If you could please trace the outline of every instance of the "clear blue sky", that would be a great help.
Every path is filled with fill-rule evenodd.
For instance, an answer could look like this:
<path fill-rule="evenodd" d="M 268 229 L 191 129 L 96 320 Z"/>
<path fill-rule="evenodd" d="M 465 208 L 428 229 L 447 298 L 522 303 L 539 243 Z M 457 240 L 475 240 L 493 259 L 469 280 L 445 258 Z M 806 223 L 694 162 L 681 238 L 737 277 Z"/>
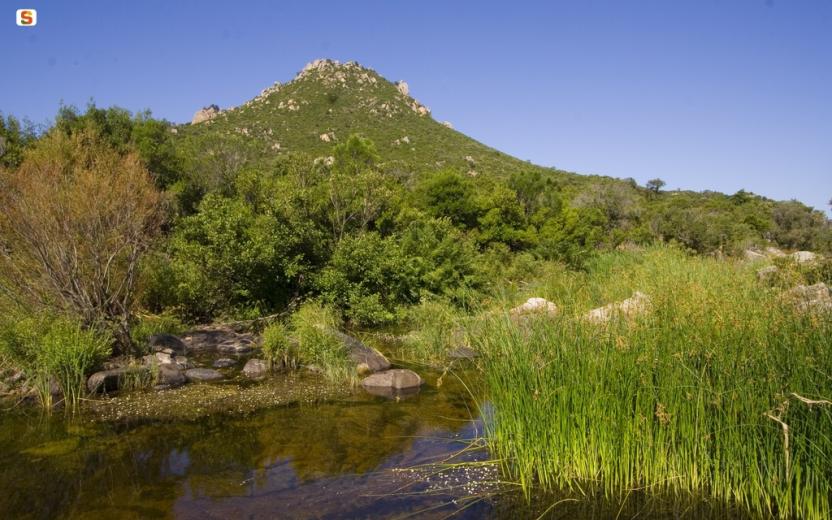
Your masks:
<path fill-rule="evenodd" d="M 92 97 L 101 106 L 117 105 L 133 110 L 150 108 L 156 116 L 179 122 L 189 120 L 195 109 L 213 102 L 225 107 L 242 103 L 276 80 L 287 81 L 307 62 L 319 57 L 358 61 L 392 80 L 406 79 L 414 96 L 432 108 L 435 119 L 451 121 L 457 129 L 501 150 L 536 163 L 581 172 L 634 178 L 641 183 L 656 176 L 666 180 L 669 188 L 712 189 L 731 193 L 743 188 L 777 199 L 796 198 L 822 210 L 832 195 L 832 0 L 532 2 L 315 1 L 297 2 L 3 1 L 0 5 L 0 45 L 3 61 L 0 77 L 0 111 L 44 123 L 53 117 L 61 101 L 82 106 Z M 38 27 L 25 29 L 15 26 L 15 10 L 24 7 L 38 8 Z"/>

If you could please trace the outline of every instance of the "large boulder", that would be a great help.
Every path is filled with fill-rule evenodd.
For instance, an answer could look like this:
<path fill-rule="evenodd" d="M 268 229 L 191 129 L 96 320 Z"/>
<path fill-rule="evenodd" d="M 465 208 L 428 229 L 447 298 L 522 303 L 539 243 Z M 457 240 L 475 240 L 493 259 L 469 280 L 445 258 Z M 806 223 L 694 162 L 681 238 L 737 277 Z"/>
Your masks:
<path fill-rule="evenodd" d="M 365 390 L 372 394 L 388 397 L 403 393 L 410 393 L 417 392 L 424 383 L 423 379 L 413 371 L 405 369 L 392 369 L 375 373 L 363 379 L 361 383 Z"/>
<path fill-rule="evenodd" d="M 229 327 L 220 325 L 193 330 L 182 335 L 182 340 L 187 346 L 191 350 L 202 352 L 209 351 L 218 351 L 230 354 L 241 354 L 249 352 L 257 346 L 257 339 L 253 334 L 236 331 Z"/>
<path fill-rule="evenodd" d="M 832 291 L 827 287 L 825 283 L 821 282 L 810 286 L 804 285 L 799 285 L 782 293 L 781 298 L 795 305 L 798 310 L 805 312 L 819 311 L 822 312 L 832 311 Z"/>
<path fill-rule="evenodd" d="M 243 374 L 252 379 L 260 379 L 266 377 L 269 371 L 268 363 L 265 360 L 253 358 L 247 361 L 243 369 Z"/>
<path fill-rule="evenodd" d="M 193 368 L 184 372 L 186 379 L 190 382 L 210 382 L 224 379 L 223 374 L 214 369 L 204 368 Z"/>
<path fill-rule="evenodd" d="M 586 319 L 591 322 L 597 324 L 606 323 L 616 316 L 630 318 L 646 313 L 649 309 L 650 303 L 650 297 L 642 292 L 636 291 L 633 296 L 619 302 L 612 303 L 602 307 L 594 309 L 588 312 Z"/>
<path fill-rule="evenodd" d="M 220 113 L 219 107 L 215 104 L 211 104 L 195 112 L 191 122 L 192 124 L 196 124 L 213 119 L 215 117 Z"/>
<path fill-rule="evenodd" d="M 533 297 L 528 299 L 525 303 L 511 309 L 509 313 L 513 316 L 519 316 L 533 314 L 555 316 L 558 312 L 557 306 L 552 302 L 540 297 Z"/>
<path fill-rule="evenodd" d="M 391 365 L 388 359 L 375 349 L 366 345 L 358 339 L 338 331 L 333 331 L 333 334 L 347 347 L 350 359 L 355 366 L 358 374 L 361 375 L 382 371 L 389 369 Z"/>
<path fill-rule="evenodd" d="M 786 254 L 780 249 L 776 247 L 773 247 L 769 246 L 771 247 L 766 247 L 765 252 L 769 257 L 777 257 L 777 258 L 786 256 Z"/>
<path fill-rule="evenodd" d="M 148 340 L 149 347 L 151 352 L 161 352 L 175 356 L 178 355 L 185 355 L 187 352 L 187 346 L 179 337 L 169 334 L 156 334 L 151 336 Z"/>

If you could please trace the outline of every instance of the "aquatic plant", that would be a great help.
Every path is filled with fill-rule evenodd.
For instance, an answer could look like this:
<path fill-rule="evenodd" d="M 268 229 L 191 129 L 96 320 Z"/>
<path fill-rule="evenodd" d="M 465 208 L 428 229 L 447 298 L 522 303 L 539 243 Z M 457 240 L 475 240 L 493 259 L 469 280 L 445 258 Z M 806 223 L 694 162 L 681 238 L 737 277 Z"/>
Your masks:
<path fill-rule="evenodd" d="M 86 375 L 110 355 L 113 338 L 106 332 L 81 327 L 76 321 L 65 318 L 37 316 L 4 323 L 0 330 L 0 351 L 16 365 L 24 370 L 28 379 L 35 389 L 44 408 L 52 409 L 54 390 L 60 390 L 66 409 L 75 413 L 81 400 L 86 394 Z"/>
<path fill-rule="evenodd" d="M 347 348 L 341 340 L 333 333 L 341 327 L 341 321 L 337 312 L 330 307 L 312 301 L 304 304 L 292 315 L 289 321 L 291 332 L 297 343 L 296 352 L 297 362 L 308 367 L 313 367 L 321 372 L 327 380 L 353 382 L 357 376 L 354 369 L 349 363 Z"/>
<path fill-rule="evenodd" d="M 491 320 L 473 341 L 483 354 L 487 392 L 493 406 L 486 437 L 509 478 L 519 483 L 526 492 L 568 490 L 578 494 L 600 494 L 621 499 L 636 489 L 653 495 L 697 496 L 737 506 L 756 514 L 817 519 L 830 517 L 832 480 L 832 359 L 829 340 L 832 335 L 832 316 L 801 314 L 755 280 L 753 269 L 743 264 L 691 257 L 670 248 L 653 248 L 643 254 L 613 253 L 603 255 L 590 267 L 588 275 L 555 277 L 537 287 L 556 302 L 568 302 L 559 318 L 516 323 L 507 318 Z M 583 318 L 588 308 L 630 294 L 637 289 L 651 295 L 650 313 L 630 318 L 620 316 L 605 324 L 593 324 Z"/>

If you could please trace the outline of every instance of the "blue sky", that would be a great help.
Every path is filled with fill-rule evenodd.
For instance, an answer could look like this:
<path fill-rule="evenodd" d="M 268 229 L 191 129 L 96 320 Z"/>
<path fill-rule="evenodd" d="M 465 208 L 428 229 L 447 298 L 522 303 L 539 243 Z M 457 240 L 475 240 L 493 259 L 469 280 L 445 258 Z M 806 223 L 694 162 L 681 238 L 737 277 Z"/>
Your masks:
<path fill-rule="evenodd" d="M 797 199 L 823 210 L 832 196 L 832 0 L 815 0 L 492 2 L 317 1 L 313 2 L 57 1 L 4 0 L 0 6 L 0 45 L 3 61 L 0 77 L 0 111 L 42 123 L 53 117 L 61 101 L 82 106 L 92 97 L 98 105 L 152 110 L 157 117 L 187 122 L 196 109 L 212 102 L 224 107 L 240 104 L 276 81 L 288 81 L 307 62 L 319 57 L 359 61 L 391 80 L 406 79 L 414 96 L 432 108 L 435 119 L 451 121 L 457 129 L 485 143 L 520 158 L 573 171 L 647 180 L 659 176 L 672 188 L 734 192 L 741 187 L 775 199 Z M 38 27 L 21 29 L 14 24 L 16 8 L 38 8 Z"/>

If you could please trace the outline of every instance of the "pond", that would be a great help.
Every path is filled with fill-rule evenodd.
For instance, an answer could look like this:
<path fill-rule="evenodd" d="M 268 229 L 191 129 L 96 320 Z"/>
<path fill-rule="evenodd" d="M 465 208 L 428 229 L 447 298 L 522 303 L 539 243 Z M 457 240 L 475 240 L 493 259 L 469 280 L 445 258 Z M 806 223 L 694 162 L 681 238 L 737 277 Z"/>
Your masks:
<path fill-rule="evenodd" d="M 743 517 L 706 501 L 678 497 L 662 500 L 633 493 L 618 501 L 590 499 L 574 492 L 556 496 L 537 496 L 529 504 L 512 486 L 498 485 L 499 472 L 477 440 L 482 434 L 483 423 L 469 390 L 457 377 L 426 374 L 427 383 L 419 394 L 398 401 L 369 396 L 362 392 L 312 395 L 326 397 L 322 402 L 300 400 L 294 404 L 263 408 L 256 406 L 232 413 L 180 413 L 184 403 L 167 408 L 165 402 L 196 393 L 211 395 L 221 389 L 231 395 L 256 395 L 258 400 L 291 386 L 315 387 L 314 383 L 279 377 L 254 394 L 244 385 L 189 385 L 188 389 L 148 394 L 145 402 L 128 395 L 118 404 L 132 411 L 114 420 L 111 406 L 98 416 L 69 420 L 59 413 L 49 417 L 33 409 L 3 412 L 0 416 L 0 518 L 52 519 L 57 518 L 178 518 L 182 519 L 277 518 L 536 518 L 541 515 L 553 518 L 706 518 Z M 136 413 L 149 408 L 166 413 Z M 207 406 L 197 399 L 191 407 Z"/>
<path fill-rule="evenodd" d="M 65 420 L 61 414 L 48 418 L 33 410 L 0 416 L 0 518 L 346 518 L 419 516 L 442 518 L 467 506 L 458 516 L 464 518 L 483 517 L 491 507 L 485 500 L 472 504 L 465 498 L 476 492 L 473 475 L 481 471 L 483 479 L 496 479 L 494 467 L 453 469 L 437 474 L 435 464 L 451 459 L 473 461 L 485 457 L 483 450 L 469 449 L 470 441 L 482 433 L 476 407 L 466 389 L 450 379 L 437 389 L 434 377 L 420 394 L 400 401 L 368 396 L 358 392 L 324 403 L 291 405 L 234 415 L 213 414 L 193 420 Z"/>

